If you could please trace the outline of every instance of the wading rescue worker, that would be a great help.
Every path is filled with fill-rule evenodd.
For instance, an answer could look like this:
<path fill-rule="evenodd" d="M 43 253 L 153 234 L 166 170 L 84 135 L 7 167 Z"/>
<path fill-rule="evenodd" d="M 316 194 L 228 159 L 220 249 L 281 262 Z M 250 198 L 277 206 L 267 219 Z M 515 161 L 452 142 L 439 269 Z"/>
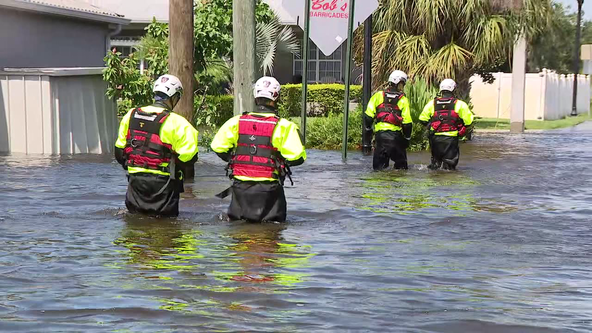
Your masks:
<path fill-rule="evenodd" d="M 459 142 L 459 138 L 467 135 L 473 122 L 473 115 L 466 103 L 456 98 L 453 93 L 456 87 L 456 83 L 451 79 L 444 79 L 440 85 L 440 95 L 426 105 L 419 119 L 421 123 L 428 127 L 430 144 L 432 156 L 429 168 L 433 170 L 442 168 L 448 170 L 454 170 L 458 164 L 460 155 Z"/>
<path fill-rule="evenodd" d="M 372 127 L 374 124 L 375 146 L 373 161 L 373 166 L 374 170 L 383 170 L 389 167 L 390 160 L 394 161 L 395 169 L 408 169 L 407 156 L 406 149 L 408 148 L 412 132 L 412 121 L 408 98 L 404 95 L 403 90 L 407 80 L 407 76 L 403 71 L 396 70 L 390 75 L 388 85 L 385 91 L 380 91 L 373 95 L 363 116 L 364 122 L 364 142 L 371 142 L 373 131 Z M 370 146 L 363 147 L 365 153 L 369 152 L 371 148 Z"/>
<path fill-rule="evenodd" d="M 183 87 L 179 79 L 172 75 L 162 75 L 154 84 L 155 104 L 130 110 L 123 118 L 120 125 L 118 138 L 115 147 L 115 156 L 117 160 L 129 173 L 129 181 L 125 204 L 130 212 L 161 216 L 177 216 L 179 212 L 179 201 L 180 193 L 184 191 L 183 186 L 183 168 L 193 166 L 198 157 L 198 131 L 183 117 L 172 111 L 179 101 L 183 92 Z"/>
<path fill-rule="evenodd" d="M 221 158 L 229 163 L 227 169 L 233 182 L 232 187 L 217 196 L 223 198 L 232 193 L 232 200 L 228 210 L 228 215 L 231 220 L 245 220 L 254 222 L 265 221 L 285 222 L 287 212 L 287 205 L 283 187 L 283 183 L 286 177 L 290 178 L 290 167 L 301 165 L 306 159 L 306 153 L 301 140 L 297 125 L 285 119 L 280 118 L 277 113 L 277 104 L 280 97 L 281 85 L 274 77 L 262 77 L 255 83 L 254 92 L 256 110 L 230 119 L 222 126 L 212 141 L 211 148 Z"/>

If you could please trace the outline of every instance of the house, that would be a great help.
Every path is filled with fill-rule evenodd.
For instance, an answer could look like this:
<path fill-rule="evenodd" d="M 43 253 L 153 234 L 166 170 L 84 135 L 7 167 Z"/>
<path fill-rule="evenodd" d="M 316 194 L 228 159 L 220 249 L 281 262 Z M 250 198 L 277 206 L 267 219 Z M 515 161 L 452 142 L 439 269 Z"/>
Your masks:
<path fill-rule="evenodd" d="M 0 153 L 51 154 L 68 154 L 87 153 L 100 154 L 112 152 L 117 130 L 116 104 L 105 96 L 106 84 L 102 79 L 103 59 L 110 46 L 111 38 L 130 22 L 121 15 L 80 0 L 0 0 L 0 90 Z"/>
<path fill-rule="evenodd" d="M 103 59 L 109 46 L 111 37 L 130 21 L 118 14 L 92 5 L 80 0 L 0 0 L 0 40 L 2 44 L 0 51 L 0 68 L 32 68 L 79 67 L 104 67 Z"/>
<path fill-rule="evenodd" d="M 128 56 L 130 53 L 134 52 L 134 48 L 145 33 L 145 28 L 155 19 L 159 22 L 169 23 L 169 0 L 83 0 L 92 5 L 105 9 L 119 14 L 130 20 L 129 24 L 122 27 L 121 31 L 111 37 L 111 47 L 114 48 L 124 56 Z"/>

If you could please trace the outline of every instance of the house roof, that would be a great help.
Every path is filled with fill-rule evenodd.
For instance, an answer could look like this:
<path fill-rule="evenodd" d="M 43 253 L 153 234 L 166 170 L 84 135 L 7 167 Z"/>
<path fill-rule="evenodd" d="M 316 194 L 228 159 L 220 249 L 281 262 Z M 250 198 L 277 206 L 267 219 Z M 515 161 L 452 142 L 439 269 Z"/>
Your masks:
<path fill-rule="evenodd" d="M 114 12 L 125 15 L 126 18 L 130 19 L 132 23 L 150 23 L 154 17 L 160 22 L 169 22 L 169 0 L 84 0 L 86 1 Z"/>
<path fill-rule="evenodd" d="M 47 14 L 59 15 L 81 19 L 111 23 L 122 24 L 128 24 L 131 20 L 125 19 L 122 15 L 91 4 L 82 0 L 0 0 L 0 7 L 4 7 Z"/>

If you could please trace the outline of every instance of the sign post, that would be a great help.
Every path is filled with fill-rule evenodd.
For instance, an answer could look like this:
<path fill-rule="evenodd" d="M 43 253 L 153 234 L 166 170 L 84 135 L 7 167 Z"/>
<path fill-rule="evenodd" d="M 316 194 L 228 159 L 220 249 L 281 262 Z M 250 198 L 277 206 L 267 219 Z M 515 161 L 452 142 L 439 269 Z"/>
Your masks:
<path fill-rule="evenodd" d="M 303 61 L 302 84 L 302 92 L 301 129 L 303 144 L 307 143 L 306 142 L 306 132 L 307 110 L 307 101 L 308 79 L 308 66 L 309 56 L 310 20 L 310 14 L 311 0 L 305 0 L 306 6 L 305 10 L 304 23 L 304 28 L 303 53 L 302 57 Z"/>
<path fill-rule="evenodd" d="M 348 135 L 349 113 L 349 100 L 350 94 L 351 72 L 351 56 L 353 41 L 354 19 L 355 0 L 349 0 L 349 13 L 348 34 L 346 56 L 345 84 L 344 111 L 344 125 L 343 132 L 342 153 L 342 157 L 343 161 L 347 161 L 348 143 Z"/>
<path fill-rule="evenodd" d="M 344 126 L 347 126 L 349 110 L 349 84 L 351 80 L 351 53 L 353 31 L 370 16 L 379 6 L 379 0 L 364 0 L 362 4 L 355 6 L 355 0 L 262 0 L 273 9 L 284 24 L 298 24 L 304 32 L 303 78 L 301 122 L 303 134 L 306 134 L 306 113 L 307 87 L 308 81 L 321 81 L 322 77 L 316 77 L 312 80 L 309 79 L 308 71 L 309 67 L 308 59 L 309 53 L 309 36 L 311 41 L 315 43 L 319 50 L 327 57 L 331 56 L 343 43 L 347 38 L 346 60 L 344 77 L 345 85 Z M 344 127 L 344 140 L 347 140 L 347 127 Z M 347 158 L 347 146 L 345 141 L 344 159 Z M 321 73 L 321 67 L 317 62 L 317 72 Z M 304 20 L 298 19 L 303 16 Z"/>

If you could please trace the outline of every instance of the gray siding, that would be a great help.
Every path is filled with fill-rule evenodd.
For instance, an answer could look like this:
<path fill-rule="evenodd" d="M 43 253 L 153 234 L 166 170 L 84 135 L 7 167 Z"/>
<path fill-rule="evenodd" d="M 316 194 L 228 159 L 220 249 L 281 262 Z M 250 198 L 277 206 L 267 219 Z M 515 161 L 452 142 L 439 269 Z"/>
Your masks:
<path fill-rule="evenodd" d="M 0 12 L 0 68 L 36 68 L 59 67 L 99 67 L 104 66 L 103 59 L 106 53 L 106 38 L 109 32 L 107 24 L 94 23 L 88 21 L 76 20 L 55 16 L 38 14 L 7 9 L 3 8 Z"/>
<path fill-rule="evenodd" d="M 274 75 L 278 81 L 282 84 L 293 83 L 293 54 L 284 52 L 279 52 L 276 57 L 274 65 Z"/>

